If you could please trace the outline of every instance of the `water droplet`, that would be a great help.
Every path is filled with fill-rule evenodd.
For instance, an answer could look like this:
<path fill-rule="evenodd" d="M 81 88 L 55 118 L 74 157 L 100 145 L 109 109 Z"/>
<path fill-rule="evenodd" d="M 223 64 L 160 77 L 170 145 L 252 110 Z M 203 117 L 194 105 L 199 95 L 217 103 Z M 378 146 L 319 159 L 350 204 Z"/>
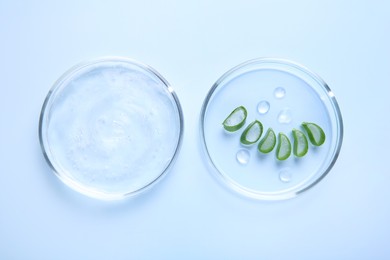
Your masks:
<path fill-rule="evenodd" d="M 279 177 L 281 181 L 286 183 L 291 181 L 292 177 L 292 174 L 289 168 L 283 168 L 285 169 L 281 169 L 279 173 Z"/>
<path fill-rule="evenodd" d="M 286 90 L 282 87 L 279 87 L 275 88 L 274 92 L 274 96 L 279 99 L 283 98 L 285 96 L 286 92 Z"/>
<path fill-rule="evenodd" d="M 238 151 L 236 155 L 237 160 L 239 163 L 244 165 L 248 163 L 250 159 L 250 155 L 249 151 L 245 149 L 242 149 Z"/>
<path fill-rule="evenodd" d="M 262 100 L 264 101 L 260 101 L 257 107 L 258 112 L 261 114 L 265 114 L 269 111 L 270 107 L 270 105 L 268 101 Z"/>
<path fill-rule="evenodd" d="M 289 124 L 292 120 L 292 113 L 290 109 L 288 108 L 284 108 L 283 111 L 282 109 L 278 115 L 278 119 L 279 123 L 284 124 Z"/>

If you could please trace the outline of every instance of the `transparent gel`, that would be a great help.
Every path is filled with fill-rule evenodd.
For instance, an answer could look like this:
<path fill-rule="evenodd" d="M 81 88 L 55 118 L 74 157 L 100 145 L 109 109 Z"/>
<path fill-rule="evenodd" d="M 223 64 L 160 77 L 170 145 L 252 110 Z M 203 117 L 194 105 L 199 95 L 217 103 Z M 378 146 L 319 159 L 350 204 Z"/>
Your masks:
<path fill-rule="evenodd" d="M 41 120 L 41 140 L 42 146 L 49 162 L 62 180 L 73 188 L 89 196 L 107 199 L 118 199 L 137 192 L 152 183 L 162 175 L 171 163 L 177 151 L 181 136 L 182 121 L 180 108 L 177 101 L 165 84 L 155 74 L 143 67 L 133 62 L 119 59 L 96 61 L 70 72 L 63 78 L 59 80 L 46 101 Z"/>

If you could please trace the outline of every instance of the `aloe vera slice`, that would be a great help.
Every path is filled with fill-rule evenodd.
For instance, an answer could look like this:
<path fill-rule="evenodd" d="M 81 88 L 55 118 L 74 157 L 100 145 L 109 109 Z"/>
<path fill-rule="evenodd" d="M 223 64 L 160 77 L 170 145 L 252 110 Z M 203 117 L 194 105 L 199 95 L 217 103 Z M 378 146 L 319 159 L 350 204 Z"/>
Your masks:
<path fill-rule="evenodd" d="M 325 141 L 326 138 L 323 130 L 321 127 L 314 123 L 307 122 L 303 122 L 302 125 L 302 126 L 305 130 L 307 133 L 310 141 L 313 145 L 318 146 L 322 145 Z"/>
<path fill-rule="evenodd" d="M 276 144 L 276 137 L 275 133 L 272 128 L 268 128 L 268 129 L 264 137 L 260 142 L 258 146 L 258 150 L 263 153 L 267 153 L 271 152 L 274 148 Z"/>
<path fill-rule="evenodd" d="M 306 137 L 302 131 L 295 129 L 292 130 L 292 131 L 294 143 L 293 144 L 293 152 L 295 156 L 299 157 L 303 157 L 308 151 L 308 141 Z"/>
<path fill-rule="evenodd" d="M 261 122 L 257 120 L 255 120 L 246 127 L 241 136 L 240 140 L 242 144 L 249 145 L 256 143 L 260 138 L 262 134 L 263 130 L 263 126 Z"/>
<path fill-rule="evenodd" d="M 289 139 L 285 134 L 280 132 L 278 135 L 278 144 L 276 150 L 276 156 L 278 160 L 286 160 L 291 154 L 291 143 Z"/>
<path fill-rule="evenodd" d="M 227 118 L 222 122 L 223 126 L 227 131 L 232 132 L 239 130 L 245 123 L 247 116 L 247 111 L 245 107 L 241 106 L 239 106 L 231 112 Z"/>

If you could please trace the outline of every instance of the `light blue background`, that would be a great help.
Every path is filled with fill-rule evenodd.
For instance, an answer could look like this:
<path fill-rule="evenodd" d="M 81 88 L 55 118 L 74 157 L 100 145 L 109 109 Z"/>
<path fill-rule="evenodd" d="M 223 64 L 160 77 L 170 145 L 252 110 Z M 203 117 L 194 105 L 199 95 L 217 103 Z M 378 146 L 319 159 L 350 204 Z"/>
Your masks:
<path fill-rule="evenodd" d="M 0 221 L 0 259 L 390 259 L 390 180 L 389 159 L 390 101 L 390 5 L 387 1 L 176 1 L 0 1 Z M 66 70 L 80 61 L 105 55 L 127 56 L 153 66 L 172 84 L 181 101 L 185 118 L 185 131 L 182 150 L 172 171 L 151 190 L 135 198 L 115 203 L 97 201 L 78 194 L 60 182 L 45 163 L 38 142 L 38 119 L 42 103 L 53 82 Z M 343 114 L 345 130 L 343 147 L 338 161 L 328 176 L 312 190 L 294 200 L 272 203 L 252 201 L 232 193 L 213 178 L 206 168 L 199 145 L 199 113 L 203 100 L 212 84 L 228 69 L 246 60 L 264 56 L 284 57 L 303 64 L 323 77 L 335 93 Z"/>

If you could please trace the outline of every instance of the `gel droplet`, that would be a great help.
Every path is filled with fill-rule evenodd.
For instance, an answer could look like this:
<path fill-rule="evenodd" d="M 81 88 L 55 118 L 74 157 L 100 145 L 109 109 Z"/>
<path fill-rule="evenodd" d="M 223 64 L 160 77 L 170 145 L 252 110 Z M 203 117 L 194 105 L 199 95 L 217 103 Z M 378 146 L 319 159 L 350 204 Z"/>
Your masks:
<path fill-rule="evenodd" d="M 289 124 L 292 120 L 292 114 L 291 109 L 287 108 L 282 109 L 278 115 L 278 119 L 279 123 L 284 124 Z"/>
<path fill-rule="evenodd" d="M 292 177 L 292 174 L 289 168 L 284 168 L 286 169 L 281 169 L 279 173 L 279 177 L 281 181 L 286 183 L 291 181 Z"/>
<path fill-rule="evenodd" d="M 275 88 L 274 92 L 274 96 L 279 99 L 284 98 L 285 94 L 286 94 L 286 90 L 282 87 L 279 87 Z"/>
<path fill-rule="evenodd" d="M 261 114 L 265 114 L 269 111 L 270 107 L 270 105 L 268 101 L 264 100 L 262 101 L 260 101 L 257 107 L 258 112 Z"/>
<path fill-rule="evenodd" d="M 236 158 L 239 163 L 244 165 L 248 163 L 250 159 L 250 154 L 248 150 L 242 149 L 238 151 L 236 155 Z"/>

